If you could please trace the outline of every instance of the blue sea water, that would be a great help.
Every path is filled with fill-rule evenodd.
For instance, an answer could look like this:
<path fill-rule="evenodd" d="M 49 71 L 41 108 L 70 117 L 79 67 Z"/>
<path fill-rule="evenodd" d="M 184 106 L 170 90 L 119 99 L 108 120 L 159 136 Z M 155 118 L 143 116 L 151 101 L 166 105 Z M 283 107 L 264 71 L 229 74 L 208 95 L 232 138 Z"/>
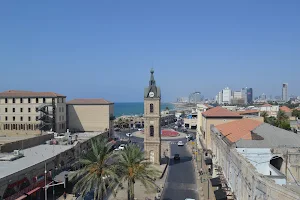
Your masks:
<path fill-rule="evenodd" d="M 114 113 L 115 117 L 118 117 L 124 115 L 142 115 L 144 112 L 144 103 L 142 102 L 130 102 L 128 103 L 115 103 L 114 106 Z M 165 110 L 165 109 L 167 106 L 170 110 L 174 108 L 174 105 L 170 103 L 161 103 L 161 110 Z"/>

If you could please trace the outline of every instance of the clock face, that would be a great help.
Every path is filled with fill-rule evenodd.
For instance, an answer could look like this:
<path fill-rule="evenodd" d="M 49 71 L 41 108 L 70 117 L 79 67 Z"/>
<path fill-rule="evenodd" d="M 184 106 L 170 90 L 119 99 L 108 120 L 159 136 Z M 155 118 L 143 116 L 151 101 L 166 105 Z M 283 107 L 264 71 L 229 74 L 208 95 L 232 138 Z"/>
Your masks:
<path fill-rule="evenodd" d="M 149 95 L 149 97 L 154 97 L 154 92 L 150 92 Z"/>

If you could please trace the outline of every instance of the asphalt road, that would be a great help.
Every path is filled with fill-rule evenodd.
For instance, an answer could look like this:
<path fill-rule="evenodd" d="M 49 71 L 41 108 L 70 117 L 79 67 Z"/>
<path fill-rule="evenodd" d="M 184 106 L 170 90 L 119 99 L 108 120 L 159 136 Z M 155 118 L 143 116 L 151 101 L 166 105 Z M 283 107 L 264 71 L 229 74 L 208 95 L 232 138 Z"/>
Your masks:
<path fill-rule="evenodd" d="M 187 198 L 191 198 L 197 200 L 198 200 L 198 195 L 196 182 L 194 169 L 192 161 L 192 154 L 188 151 L 186 146 L 178 147 L 177 144 L 171 144 L 171 158 L 170 162 L 168 175 L 167 177 L 165 189 L 162 195 L 162 200 L 183 200 Z M 174 161 L 173 157 L 175 153 L 180 154 L 180 161 Z"/>

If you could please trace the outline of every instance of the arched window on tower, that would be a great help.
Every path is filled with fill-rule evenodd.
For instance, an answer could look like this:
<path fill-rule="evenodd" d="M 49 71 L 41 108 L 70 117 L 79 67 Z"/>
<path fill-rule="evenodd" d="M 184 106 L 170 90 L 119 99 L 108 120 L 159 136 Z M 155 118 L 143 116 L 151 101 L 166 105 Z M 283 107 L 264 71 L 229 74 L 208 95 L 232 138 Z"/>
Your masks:
<path fill-rule="evenodd" d="M 150 105 L 150 113 L 153 113 L 154 111 L 154 107 L 152 103 Z"/>
<path fill-rule="evenodd" d="M 150 125 L 150 136 L 153 137 L 154 137 L 154 126 L 152 125 Z"/>

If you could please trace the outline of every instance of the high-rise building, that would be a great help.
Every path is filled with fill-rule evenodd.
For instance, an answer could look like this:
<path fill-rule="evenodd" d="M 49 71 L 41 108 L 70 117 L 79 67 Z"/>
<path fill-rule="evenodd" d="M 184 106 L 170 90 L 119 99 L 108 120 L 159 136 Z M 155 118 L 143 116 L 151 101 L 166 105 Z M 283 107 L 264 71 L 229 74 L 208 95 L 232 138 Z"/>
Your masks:
<path fill-rule="evenodd" d="M 217 99 L 218 104 L 222 104 L 223 102 L 223 95 L 221 90 L 218 94 L 218 101 Z"/>
<path fill-rule="evenodd" d="M 222 90 L 223 95 L 222 100 L 223 103 L 226 104 L 231 104 L 232 93 L 231 89 L 228 88 L 230 87 L 226 87 L 226 88 Z"/>
<path fill-rule="evenodd" d="M 287 83 L 283 83 L 282 88 L 282 100 L 286 102 L 288 101 L 288 84 Z"/>
<path fill-rule="evenodd" d="M 247 103 L 249 104 L 253 102 L 253 89 L 251 88 L 247 88 Z"/>
<path fill-rule="evenodd" d="M 249 103 L 247 101 L 247 88 L 248 87 L 244 88 L 241 89 L 242 97 L 244 100 L 244 104 L 245 104 Z"/>

